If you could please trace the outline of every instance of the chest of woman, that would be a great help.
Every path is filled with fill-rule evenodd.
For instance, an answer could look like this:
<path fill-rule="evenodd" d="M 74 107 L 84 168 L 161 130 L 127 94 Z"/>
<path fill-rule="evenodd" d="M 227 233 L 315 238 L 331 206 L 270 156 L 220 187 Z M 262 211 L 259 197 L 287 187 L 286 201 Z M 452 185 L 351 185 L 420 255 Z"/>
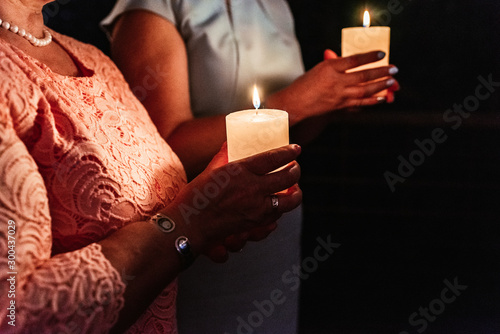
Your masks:
<path fill-rule="evenodd" d="M 58 253 L 76 249 L 101 239 L 128 223 L 147 217 L 171 201 L 185 182 L 185 175 L 179 160 L 158 133 L 146 111 L 133 95 L 119 75 L 112 69 L 92 73 L 85 77 L 64 77 L 35 66 L 26 74 L 34 84 L 29 97 L 18 96 L 12 111 L 16 130 L 33 157 L 44 180 L 50 204 L 53 236 L 53 252 Z"/>

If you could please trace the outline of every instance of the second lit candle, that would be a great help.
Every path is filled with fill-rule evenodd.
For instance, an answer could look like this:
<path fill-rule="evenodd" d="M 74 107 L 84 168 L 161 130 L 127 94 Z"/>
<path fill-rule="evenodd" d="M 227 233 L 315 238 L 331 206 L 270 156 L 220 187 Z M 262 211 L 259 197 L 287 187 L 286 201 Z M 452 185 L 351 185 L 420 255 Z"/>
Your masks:
<path fill-rule="evenodd" d="M 288 113 L 282 110 L 272 109 L 258 109 L 260 106 L 260 101 L 256 86 L 254 88 L 254 95 L 253 101 L 255 109 L 251 109 L 234 112 L 226 116 L 226 126 L 228 153 L 228 157 L 229 161 L 239 160 L 249 156 L 280 147 L 284 146 L 289 144 L 289 130 Z"/>

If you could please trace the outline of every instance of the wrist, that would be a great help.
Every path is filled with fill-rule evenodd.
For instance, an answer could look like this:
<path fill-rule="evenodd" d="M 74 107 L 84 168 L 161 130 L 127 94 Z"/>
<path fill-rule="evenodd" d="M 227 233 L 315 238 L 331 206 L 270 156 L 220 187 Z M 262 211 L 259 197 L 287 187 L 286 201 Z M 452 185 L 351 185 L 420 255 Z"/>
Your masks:
<path fill-rule="evenodd" d="M 291 100 L 287 96 L 288 94 L 285 88 L 269 96 L 266 101 L 265 107 L 271 109 L 277 109 L 286 111 L 288 113 L 289 121 L 289 126 L 293 126 L 303 120 L 303 116 L 299 113 L 295 112 L 293 106 L 286 102 Z"/>
<path fill-rule="evenodd" d="M 201 254 L 206 245 L 206 241 L 202 232 L 197 229 L 198 224 L 193 223 L 190 219 L 186 220 L 186 218 L 180 211 L 177 206 L 178 205 L 173 204 L 161 211 L 160 214 L 164 215 L 176 224 L 175 230 L 176 228 L 175 234 L 177 238 L 183 236 L 188 238 L 191 250 L 192 253 L 196 256 Z"/>
<path fill-rule="evenodd" d="M 151 223 L 163 233 L 170 235 L 169 243 L 171 243 L 172 238 L 175 238 L 173 245 L 179 257 L 182 269 L 185 269 L 191 265 L 196 258 L 198 254 L 192 246 L 189 238 L 183 230 L 182 225 L 178 226 L 175 220 L 170 216 L 164 213 L 157 213 L 150 218 L 149 221 Z"/>

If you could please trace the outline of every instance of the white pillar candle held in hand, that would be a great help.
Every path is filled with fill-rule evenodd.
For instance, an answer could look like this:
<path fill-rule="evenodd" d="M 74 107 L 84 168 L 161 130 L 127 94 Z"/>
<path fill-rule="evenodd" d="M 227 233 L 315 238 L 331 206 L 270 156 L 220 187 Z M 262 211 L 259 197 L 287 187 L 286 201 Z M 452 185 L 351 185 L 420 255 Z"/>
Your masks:
<path fill-rule="evenodd" d="M 285 146 L 289 144 L 289 129 L 288 114 L 286 111 L 274 109 L 257 109 L 261 106 L 256 86 L 254 88 L 253 102 L 255 109 L 251 109 L 234 112 L 226 116 L 226 126 L 228 153 L 228 160 L 231 161 L 242 159 L 252 155 L 280 147 Z"/>
<path fill-rule="evenodd" d="M 385 52 L 385 57 L 379 61 L 360 66 L 354 69 L 348 70 L 348 72 L 363 70 L 383 66 L 389 65 L 390 35 L 390 28 L 385 26 L 380 26 L 370 27 L 370 16 L 368 11 L 364 11 L 363 27 L 351 27 L 342 29 L 342 58 L 356 54 L 380 50 Z M 386 91 L 384 91 L 376 95 L 386 96 Z"/>

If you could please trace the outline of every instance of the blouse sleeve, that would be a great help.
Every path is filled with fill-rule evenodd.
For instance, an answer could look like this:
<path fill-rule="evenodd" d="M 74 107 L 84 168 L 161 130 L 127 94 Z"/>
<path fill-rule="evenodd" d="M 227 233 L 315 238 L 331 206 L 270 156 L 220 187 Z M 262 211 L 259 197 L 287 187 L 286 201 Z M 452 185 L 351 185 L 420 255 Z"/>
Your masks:
<path fill-rule="evenodd" d="M 47 193 L 44 182 L 35 162 L 24 143 L 19 136 L 22 127 L 13 120 L 17 118 L 20 109 L 37 107 L 36 87 L 26 79 L 26 75 L 0 51 L 0 333 L 56 333 L 65 332 L 98 333 L 107 332 L 117 320 L 118 314 L 124 303 L 123 295 L 125 287 L 119 274 L 102 254 L 100 245 L 92 244 L 78 250 L 51 257 L 51 219 Z"/>
<path fill-rule="evenodd" d="M 161 16 L 176 25 L 177 25 L 173 2 L 177 2 L 175 6 L 179 6 L 180 1 L 166 0 L 118 0 L 110 14 L 100 23 L 105 32 L 110 36 L 114 22 L 120 15 L 127 11 L 134 10 L 146 10 Z"/>

